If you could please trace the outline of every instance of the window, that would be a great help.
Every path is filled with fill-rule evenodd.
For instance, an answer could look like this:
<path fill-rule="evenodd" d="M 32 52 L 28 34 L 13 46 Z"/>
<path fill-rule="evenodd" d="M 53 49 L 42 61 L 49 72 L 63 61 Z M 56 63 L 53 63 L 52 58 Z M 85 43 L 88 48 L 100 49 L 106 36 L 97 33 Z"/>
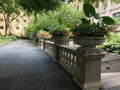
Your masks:
<path fill-rule="evenodd" d="M 28 22 L 26 21 L 28 20 L 23 20 L 24 23 Z"/>
<path fill-rule="evenodd" d="M 19 27 L 16 27 L 16 30 L 19 30 Z"/>
<path fill-rule="evenodd" d="M 0 26 L 0 29 L 4 29 L 4 26 Z"/>
<path fill-rule="evenodd" d="M 113 16 L 114 17 L 120 17 L 120 12 L 116 12 L 118 13 L 114 13 Z"/>
<path fill-rule="evenodd" d="M 0 18 L 0 22 L 4 21 L 3 20 L 3 18 Z"/>
<path fill-rule="evenodd" d="M 16 22 L 19 22 L 19 19 L 16 19 Z"/>

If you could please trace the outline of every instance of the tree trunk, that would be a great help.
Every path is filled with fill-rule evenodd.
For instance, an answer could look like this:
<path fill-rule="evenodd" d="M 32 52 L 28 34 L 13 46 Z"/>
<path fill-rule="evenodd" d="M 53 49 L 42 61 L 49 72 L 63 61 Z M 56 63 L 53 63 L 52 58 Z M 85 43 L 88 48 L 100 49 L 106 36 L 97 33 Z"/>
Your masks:
<path fill-rule="evenodd" d="M 8 35 L 7 34 L 7 25 L 5 23 L 5 31 L 4 36 Z"/>
<path fill-rule="evenodd" d="M 7 22 L 6 15 L 3 13 L 5 25 L 5 30 L 4 28 L 5 32 L 4 30 L 4 36 L 8 35 L 7 34 Z"/>
<path fill-rule="evenodd" d="M 9 35 L 8 29 L 9 27 L 9 25 L 6 21 L 5 26 L 5 36 Z"/>
<path fill-rule="evenodd" d="M 34 17 L 34 24 L 38 23 L 37 22 L 37 14 L 35 12 Z"/>

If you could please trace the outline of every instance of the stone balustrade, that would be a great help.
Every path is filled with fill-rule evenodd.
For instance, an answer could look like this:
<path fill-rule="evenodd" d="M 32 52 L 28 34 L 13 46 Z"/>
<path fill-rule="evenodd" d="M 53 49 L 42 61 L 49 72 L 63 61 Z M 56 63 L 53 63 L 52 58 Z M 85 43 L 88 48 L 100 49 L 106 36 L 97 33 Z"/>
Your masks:
<path fill-rule="evenodd" d="M 43 44 L 44 42 L 44 47 L 43 45 L 44 51 L 46 51 L 54 60 L 54 42 L 48 41 L 44 41 Z"/>
<path fill-rule="evenodd" d="M 47 52 L 52 57 L 54 61 L 60 64 L 64 69 L 70 73 L 73 77 L 74 82 L 83 90 L 99 90 L 99 88 L 103 88 L 103 85 L 101 81 L 101 60 L 104 56 L 104 54 L 103 54 L 97 49 L 85 48 L 81 47 L 78 45 L 71 46 L 69 45 L 65 45 L 66 43 L 64 45 L 55 43 L 56 42 L 47 41 L 43 41 L 42 43 L 43 50 Z M 67 43 L 69 43 L 68 41 Z"/>
<path fill-rule="evenodd" d="M 76 57 L 77 53 L 76 55 L 77 46 L 72 47 L 74 46 L 62 45 L 60 45 L 59 48 L 59 58 L 58 63 L 72 75 L 74 76 L 76 72 Z"/>

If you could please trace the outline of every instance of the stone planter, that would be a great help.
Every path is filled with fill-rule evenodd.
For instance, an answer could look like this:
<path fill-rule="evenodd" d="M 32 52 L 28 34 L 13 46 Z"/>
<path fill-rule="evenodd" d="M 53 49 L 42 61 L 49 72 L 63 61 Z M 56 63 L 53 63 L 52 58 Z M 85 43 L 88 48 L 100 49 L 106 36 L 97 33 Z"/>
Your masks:
<path fill-rule="evenodd" d="M 44 38 L 40 38 L 39 36 L 39 48 L 40 46 L 43 51 L 44 49 Z"/>
<path fill-rule="evenodd" d="M 83 47 L 87 47 L 94 48 L 98 45 L 102 44 L 104 41 L 105 40 L 104 37 L 73 37 L 74 42 L 77 44 L 82 46 Z"/>
<path fill-rule="evenodd" d="M 54 42 L 56 44 L 65 44 L 65 42 L 67 39 L 67 37 L 65 36 L 55 36 L 51 38 Z"/>
<path fill-rule="evenodd" d="M 52 36 L 52 40 L 54 43 L 54 47 L 53 45 L 54 49 L 54 56 L 55 60 L 53 61 L 57 62 L 59 59 L 59 45 L 65 45 L 66 43 L 67 37 L 65 36 L 54 36 L 53 38 Z"/>

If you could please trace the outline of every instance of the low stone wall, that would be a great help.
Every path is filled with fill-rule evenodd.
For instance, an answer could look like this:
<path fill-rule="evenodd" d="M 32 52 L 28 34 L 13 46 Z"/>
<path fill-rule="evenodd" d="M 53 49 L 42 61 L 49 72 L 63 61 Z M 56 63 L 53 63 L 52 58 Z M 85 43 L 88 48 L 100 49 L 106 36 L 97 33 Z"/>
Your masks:
<path fill-rule="evenodd" d="M 105 53 L 105 56 L 102 60 L 102 67 L 101 65 L 102 71 L 100 72 L 105 73 L 118 72 L 120 72 L 120 68 L 119 70 L 120 66 L 120 55 L 113 53 Z"/>
<path fill-rule="evenodd" d="M 46 51 L 53 59 L 54 57 L 54 42 L 48 41 L 44 41 L 44 51 Z"/>
<path fill-rule="evenodd" d="M 60 45 L 59 48 L 59 58 L 58 63 L 66 70 L 72 75 L 75 76 L 76 70 L 76 57 L 77 59 L 76 55 L 77 55 L 76 51 L 78 47 L 79 46 L 73 46 L 75 47 L 71 46 L 65 45 Z"/>
<path fill-rule="evenodd" d="M 104 54 L 100 52 L 98 52 L 98 49 L 87 48 L 83 48 L 78 45 L 61 45 L 55 43 L 50 41 L 43 41 L 43 45 L 42 43 L 43 50 L 44 50 L 52 57 L 54 61 L 60 64 L 64 69 L 70 73 L 73 77 L 74 82 L 83 90 L 98 90 L 103 87 L 103 85 L 101 81 L 101 60 L 104 56 Z M 68 42 L 66 43 L 68 44 Z"/>

